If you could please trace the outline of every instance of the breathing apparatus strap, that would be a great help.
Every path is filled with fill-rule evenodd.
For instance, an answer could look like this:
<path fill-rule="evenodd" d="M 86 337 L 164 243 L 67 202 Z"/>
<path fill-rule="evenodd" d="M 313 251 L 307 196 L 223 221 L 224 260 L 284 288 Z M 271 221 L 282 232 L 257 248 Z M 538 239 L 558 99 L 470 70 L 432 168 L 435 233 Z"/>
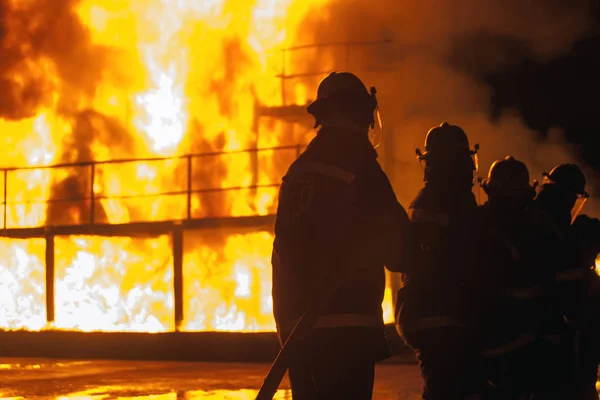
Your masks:
<path fill-rule="evenodd" d="M 375 87 L 370 87 L 370 94 L 374 102 L 375 106 L 375 111 L 374 109 L 375 117 L 373 122 L 371 125 L 371 129 L 374 130 L 375 128 L 375 124 L 377 123 L 379 127 L 381 134 L 379 141 L 374 147 L 376 149 L 381 145 L 384 139 L 384 129 L 381 115 L 378 102 L 376 95 L 377 91 Z"/>
<path fill-rule="evenodd" d="M 584 197 L 586 198 L 583 198 L 579 206 L 576 211 L 573 215 L 572 217 L 571 224 L 573 223 L 579 214 L 580 214 L 588 199 L 588 197 Z"/>

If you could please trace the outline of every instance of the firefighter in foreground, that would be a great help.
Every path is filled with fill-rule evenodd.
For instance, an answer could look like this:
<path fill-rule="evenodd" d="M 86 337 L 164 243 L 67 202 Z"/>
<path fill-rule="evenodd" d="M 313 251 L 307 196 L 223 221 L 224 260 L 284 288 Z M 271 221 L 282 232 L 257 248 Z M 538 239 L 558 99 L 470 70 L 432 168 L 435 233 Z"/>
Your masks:
<path fill-rule="evenodd" d="M 478 395 L 483 388 L 480 349 L 474 327 L 476 312 L 472 298 L 472 281 L 478 258 L 478 241 L 482 227 L 478 205 L 472 192 L 477 150 L 470 150 L 467 136 L 460 127 L 444 123 L 428 132 L 425 142 L 425 153 L 417 152 L 420 160 L 425 161 L 424 186 L 413 201 L 409 208 L 410 221 L 405 237 L 401 264 L 393 266 L 394 271 L 405 273 L 408 282 L 399 292 L 396 306 L 398 331 L 418 357 L 424 384 L 423 398 L 429 400 L 463 400 Z"/>
<path fill-rule="evenodd" d="M 595 260 L 600 250 L 600 220 L 584 215 L 579 215 L 589 195 L 585 192 L 586 179 L 580 168 L 573 164 L 562 164 L 554 168 L 549 174 L 545 174 L 544 182 L 536 199 L 536 205 L 553 217 L 556 227 L 566 240 L 568 255 L 564 263 L 555 276 L 557 301 L 556 308 L 562 317 L 560 322 L 567 321 L 564 325 L 555 324 L 552 334 L 560 334 L 561 357 L 556 364 L 563 367 L 562 383 L 555 391 L 562 390 L 562 398 L 593 400 L 599 399 L 596 389 L 597 373 L 600 353 L 598 347 L 600 308 L 599 278 L 594 271 Z"/>
<path fill-rule="evenodd" d="M 487 179 L 481 184 L 489 199 L 482 208 L 485 224 L 482 247 L 482 261 L 477 280 L 484 312 L 479 323 L 483 336 L 486 373 L 490 387 L 486 399 L 504 399 L 530 395 L 536 392 L 536 388 L 543 387 L 554 369 L 554 361 L 550 358 L 552 346 L 544 339 L 546 319 L 551 306 L 549 289 L 552 285 L 553 275 L 550 266 L 559 263 L 562 248 L 561 237 L 554 231 L 552 220 L 543 212 L 532 206 L 536 193 L 534 187 L 529 182 L 529 172 L 525 164 L 509 156 L 492 164 Z"/>
<path fill-rule="evenodd" d="M 310 335 L 304 338 L 289 370 L 293 399 L 370 399 L 372 395 L 375 362 L 389 356 L 381 308 L 385 285 L 385 264 L 396 263 L 399 255 L 395 253 L 409 219 L 396 198 L 388 179 L 377 161 L 377 154 L 368 138 L 369 128 L 374 127 L 377 107 L 374 88 L 369 93 L 363 83 L 353 74 L 341 72 L 329 74 L 319 85 L 317 99 L 307 108 L 320 129 L 306 150 L 291 166 L 284 177 L 280 192 L 272 260 L 274 314 L 280 339 L 283 343 L 304 311 L 318 307 L 319 316 Z"/>

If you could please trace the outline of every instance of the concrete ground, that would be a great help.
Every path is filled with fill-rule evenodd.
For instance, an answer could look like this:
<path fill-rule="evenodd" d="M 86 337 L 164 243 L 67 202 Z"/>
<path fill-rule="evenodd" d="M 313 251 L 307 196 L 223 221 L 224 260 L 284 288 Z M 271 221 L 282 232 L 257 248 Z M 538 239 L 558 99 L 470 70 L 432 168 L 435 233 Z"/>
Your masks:
<path fill-rule="evenodd" d="M 0 399 L 82 399 L 97 400 L 120 399 L 187 400 L 214 399 L 253 400 L 269 367 L 265 364 L 180 362 L 90 361 L 2 358 L 0 362 Z M 413 400 L 420 399 L 421 382 L 417 366 L 413 364 L 386 364 L 377 366 L 377 372 L 374 399 Z M 283 383 L 276 399 L 291 399 L 287 378 Z"/>

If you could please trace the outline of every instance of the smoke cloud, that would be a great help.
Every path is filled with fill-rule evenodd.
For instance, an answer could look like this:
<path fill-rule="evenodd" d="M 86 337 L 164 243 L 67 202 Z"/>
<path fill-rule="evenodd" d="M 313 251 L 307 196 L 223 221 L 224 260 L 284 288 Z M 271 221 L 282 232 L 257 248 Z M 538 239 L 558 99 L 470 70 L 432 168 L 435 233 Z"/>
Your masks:
<path fill-rule="evenodd" d="M 93 43 L 88 29 L 82 23 L 75 10 L 80 0 L 0 0 L 0 38 L 2 45 L 2 55 L 0 65 L 0 119 L 16 121 L 38 116 L 44 109 L 51 109 L 71 125 L 71 132 L 63 136 L 55 162 L 86 162 L 94 159 L 92 146 L 100 144 L 122 154 L 131 153 L 135 145 L 133 138 L 119 122 L 88 107 L 96 93 L 97 89 L 116 55 L 113 50 Z M 79 222 L 87 212 L 88 204 L 84 204 L 79 200 L 89 196 L 90 182 L 83 177 L 89 170 L 83 167 L 73 169 L 73 175 L 54 183 L 51 197 L 56 199 L 72 199 L 72 203 L 50 203 L 48 207 L 48 221 L 52 223 Z M 3 139 L 8 143 L 17 141 L 30 132 L 14 132 Z"/>
<path fill-rule="evenodd" d="M 54 92 L 67 89 L 89 95 L 93 93 L 101 76 L 103 60 L 107 54 L 107 49 L 92 45 L 88 31 L 81 23 L 74 10 L 79 0 L 53 0 L 21 1 L 1 0 L 0 5 L 0 37 L 2 41 L 2 63 L 0 63 L 0 81 L 3 89 L 0 95 L 0 117 L 6 119 L 20 119 L 35 116 L 40 107 L 51 104 Z"/>
<path fill-rule="evenodd" d="M 387 136 L 379 151 L 401 202 L 407 206 L 422 183 L 422 172 L 415 158 L 415 147 L 422 147 L 427 129 L 446 121 L 461 126 L 467 132 L 472 145 L 478 142 L 481 146 L 479 175 L 483 177 L 494 160 L 510 155 L 527 163 L 532 179 L 541 179 L 541 173 L 562 162 L 575 162 L 585 168 L 577 157 L 577 150 L 564 141 L 559 127 L 552 128 L 546 138 L 526 127 L 515 110 L 496 116 L 491 115 L 492 92 L 484 80 L 486 75 L 504 70 L 527 58 L 543 62 L 564 54 L 576 40 L 584 36 L 591 25 L 591 2 L 583 0 L 564 2 L 559 0 L 501 1 L 443 0 L 406 1 L 384 0 L 334 0 L 328 6 L 312 12 L 304 22 L 300 35 L 304 43 L 387 41 L 391 42 L 364 46 L 332 46 L 295 52 L 289 65 L 294 65 L 294 73 L 313 71 L 349 70 L 358 74 L 368 86 L 377 86 Z M 585 211 L 598 215 L 598 206 L 591 204 Z M 320 76 L 309 80 L 309 85 L 316 89 Z M 590 182 L 589 191 L 594 192 L 595 182 Z M 587 170 L 588 181 L 593 174 Z"/>

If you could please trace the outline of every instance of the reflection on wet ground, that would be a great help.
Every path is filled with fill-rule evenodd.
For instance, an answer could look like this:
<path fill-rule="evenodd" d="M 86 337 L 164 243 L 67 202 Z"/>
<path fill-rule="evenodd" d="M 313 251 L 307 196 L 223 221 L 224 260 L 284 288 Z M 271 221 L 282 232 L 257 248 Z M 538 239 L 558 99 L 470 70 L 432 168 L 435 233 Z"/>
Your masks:
<path fill-rule="evenodd" d="M 162 394 L 144 395 L 139 396 L 137 395 L 123 396 L 113 394 L 119 391 L 119 388 L 108 388 L 97 388 L 89 391 L 79 392 L 57 397 L 56 400 L 71 400 L 75 399 L 84 400 L 102 400 L 115 399 L 140 400 L 144 399 L 153 400 L 214 400 L 218 399 L 245 400 L 254 400 L 257 394 L 257 390 L 242 389 L 240 390 L 218 390 L 208 391 L 198 390 L 188 391 L 181 393 L 174 392 Z M 290 390 L 280 390 L 273 399 L 276 400 L 292 399 Z"/>
<path fill-rule="evenodd" d="M 98 394 L 91 394 L 87 392 L 72 393 L 64 396 L 59 396 L 55 398 L 58 400 L 107 400 L 111 399 L 132 400 L 150 399 L 153 400 L 174 400 L 183 399 L 188 400 L 203 399 L 220 399 L 243 400 L 254 400 L 258 391 L 250 390 L 245 390 L 233 391 L 227 390 L 205 391 L 191 391 L 183 393 L 171 393 L 136 396 L 124 396 L 107 394 L 105 391 L 110 391 L 110 388 L 99 388 L 92 391 Z M 273 398 L 277 400 L 286 399 L 292 399 L 290 391 L 281 391 Z M 28 398 L 22 397 L 2 397 L 2 399 L 10 399 L 19 400 Z"/>
<path fill-rule="evenodd" d="M 0 364 L 0 399 L 103 400 L 121 399 L 184 400 L 216 399 L 253 400 L 270 365 L 264 364 L 161 362 L 112 361 L 105 360 L 87 361 L 16 359 L 1 359 Z M 377 367 L 376 385 L 374 395 L 374 400 L 420 400 L 421 383 L 417 366 L 413 364 L 384 364 Z M 292 399 L 288 382 L 285 378 L 275 400 Z"/>
<path fill-rule="evenodd" d="M 189 362 L 148 362 L 100 360 L 84 361 L 21 359 L 1 359 L 0 364 L 0 399 L 99 400 L 139 400 L 143 399 L 162 400 L 203 400 L 208 399 L 253 400 L 270 366 L 266 364 L 211 363 Z M 415 364 L 383 364 L 377 366 L 373 400 L 420 400 L 421 383 L 418 368 Z M 288 382 L 285 378 L 275 400 L 291 399 Z"/>

